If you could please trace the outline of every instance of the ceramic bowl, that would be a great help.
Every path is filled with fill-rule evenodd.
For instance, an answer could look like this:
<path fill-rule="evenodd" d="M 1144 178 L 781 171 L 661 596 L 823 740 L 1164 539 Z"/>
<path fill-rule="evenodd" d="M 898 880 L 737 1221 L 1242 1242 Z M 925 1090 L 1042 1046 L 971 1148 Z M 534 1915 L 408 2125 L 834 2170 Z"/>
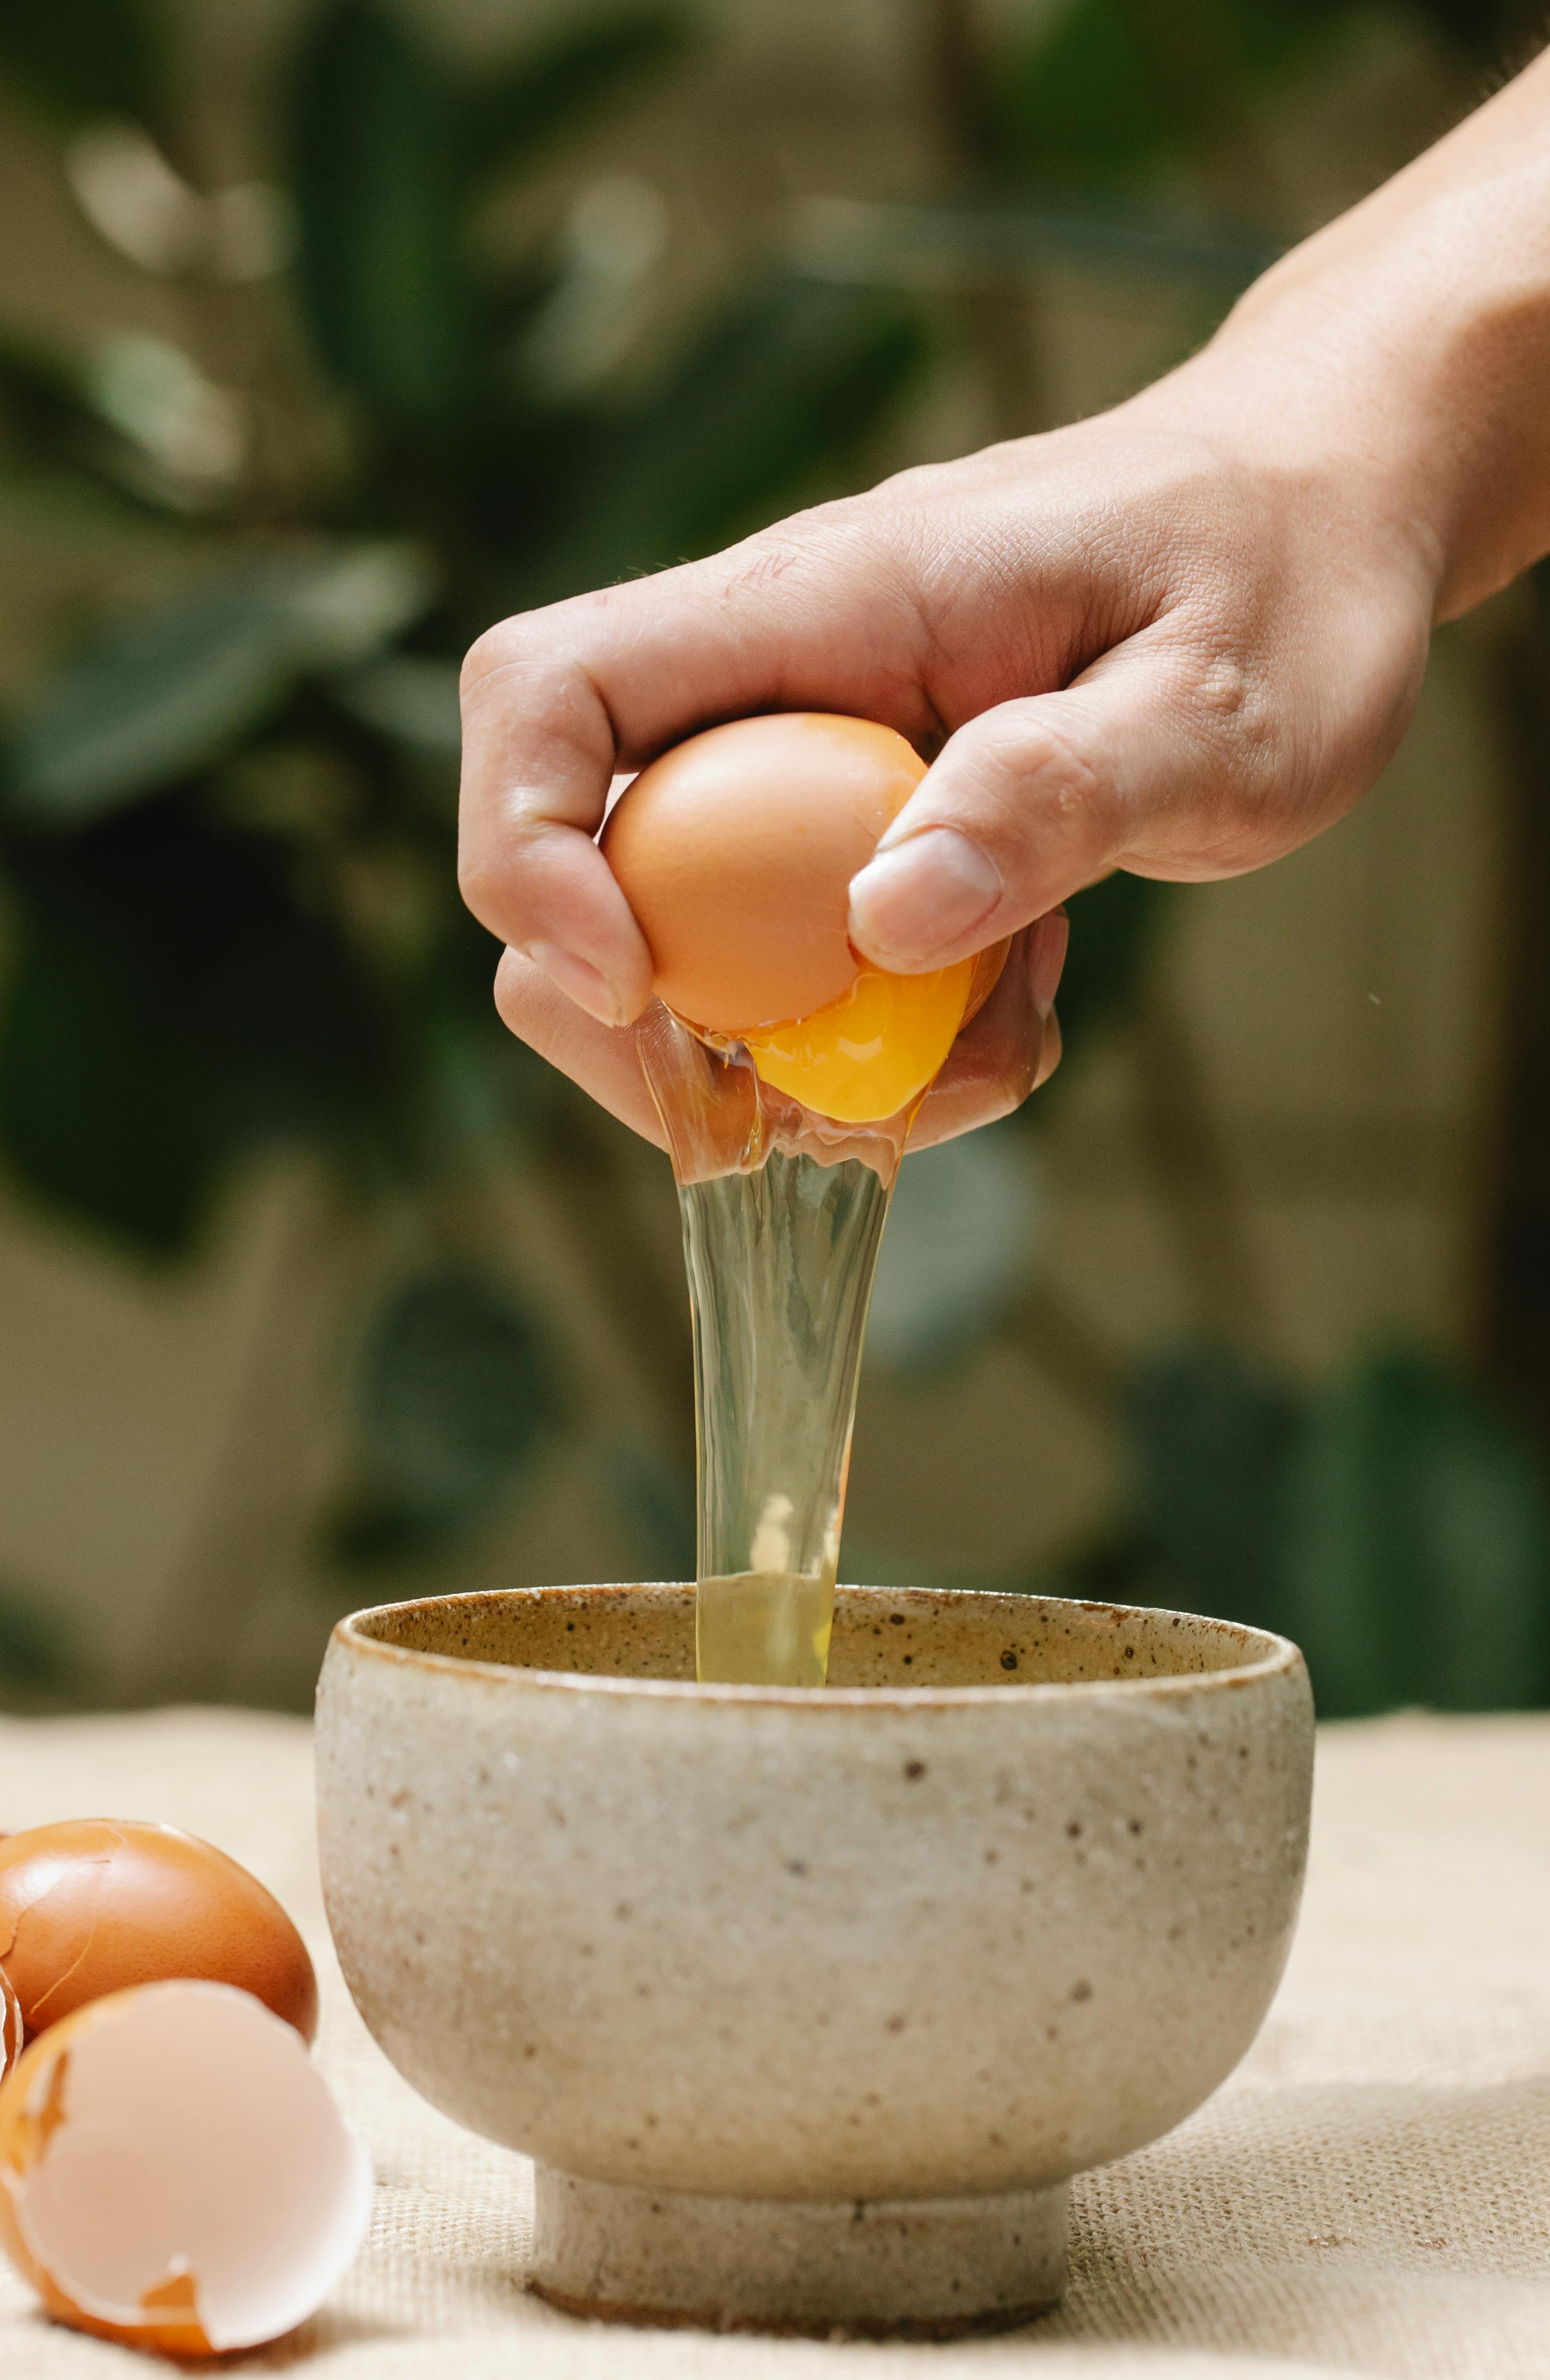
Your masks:
<path fill-rule="evenodd" d="M 318 1771 L 323 1889 L 345 1974 L 365 2022 L 403 2076 L 446 2114 L 538 2161 L 532 2286 L 582 2314 L 747 2327 L 931 2336 L 1026 2319 L 1064 2288 L 1068 2178 L 1150 2142 L 1196 2108 L 1245 2053 L 1284 1966 L 1304 1875 L 1313 1717 L 1302 1658 L 1281 1638 L 1184 1614 L 1031 1597 L 841 1588 L 827 1692 L 696 1684 L 691 1588 L 668 1585 L 543 1589 L 426 1599 L 360 1612 L 335 1630 L 319 1688 Z"/>

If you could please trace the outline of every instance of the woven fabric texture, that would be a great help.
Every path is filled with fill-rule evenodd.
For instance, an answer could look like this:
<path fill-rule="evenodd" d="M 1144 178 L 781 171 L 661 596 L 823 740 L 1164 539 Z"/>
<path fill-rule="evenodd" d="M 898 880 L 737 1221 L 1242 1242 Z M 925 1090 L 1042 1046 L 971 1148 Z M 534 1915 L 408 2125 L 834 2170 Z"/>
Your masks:
<path fill-rule="evenodd" d="M 523 2292 L 531 2177 L 524 2160 L 468 2135 L 421 2103 L 378 2055 L 351 2010 L 328 1950 L 313 1860 L 310 1732 L 300 1721 L 225 1712 L 0 1724 L 0 1828 L 86 1814 L 164 1818 L 209 1838 L 254 1869 L 290 1907 L 317 1954 L 326 2009 L 317 2056 L 377 2162 L 377 2211 L 366 2250 L 328 2309 L 292 2338 L 223 2369 L 313 2373 L 327 2380 L 812 2380 L 1024 2375 L 1035 2380 L 1271 2380 L 1360 2373 L 1395 2380 L 1550 2380 L 1550 1719 L 1397 1719 L 1323 1731 L 1309 1886 L 1297 1945 L 1277 2002 L 1251 2055 L 1207 2107 L 1164 2142 L 1075 2185 L 1071 2290 L 1058 2312 L 1012 2337 L 933 2347 L 803 2342 L 614 2329 L 574 2323 Z M 99 2380 L 147 2372 L 145 2359 L 50 2325 L 9 2271 L 0 2272 L 0 2373 L 7 2380 Z"/>

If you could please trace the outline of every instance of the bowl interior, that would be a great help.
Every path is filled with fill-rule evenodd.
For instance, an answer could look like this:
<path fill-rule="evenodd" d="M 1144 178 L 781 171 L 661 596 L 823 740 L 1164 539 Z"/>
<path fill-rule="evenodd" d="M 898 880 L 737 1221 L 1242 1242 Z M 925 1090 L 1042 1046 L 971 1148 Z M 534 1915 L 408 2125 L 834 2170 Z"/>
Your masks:
<path fill-rule="evenodd" d="M 840 1587 L 837 1592 L 829 1685 L 840 1690 L 998 1687 L 1165 1679 L 1276 1666 L 1289 1655 L 1282 1639 L 1235 1623 L 1153 1609 L 1012 1595 Z M 526 1589 L 427 1598 L 361 1612 L 345 1625 L 348 1633 L 413 1654 L 572 1675 L 693 1682 L 694 1673 L 693 1587 L 665 1585 Z"/>

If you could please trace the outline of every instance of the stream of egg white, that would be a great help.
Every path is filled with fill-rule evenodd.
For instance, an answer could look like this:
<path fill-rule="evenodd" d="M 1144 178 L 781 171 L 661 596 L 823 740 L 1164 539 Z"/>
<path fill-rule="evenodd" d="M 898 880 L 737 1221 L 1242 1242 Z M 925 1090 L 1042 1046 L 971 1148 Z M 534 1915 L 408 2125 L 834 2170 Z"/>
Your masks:
<path fill-rule="evenodd" d="M 679 1186 L 694 1335 L 698 1451 L 697 1672 L 702 1681 L 816 1687 L 826 1682 L 840 1535 L 864 1330 L 891 1187 L 860 1159 L 831 1165 L 775 1150 L 756 1169 Z"/>

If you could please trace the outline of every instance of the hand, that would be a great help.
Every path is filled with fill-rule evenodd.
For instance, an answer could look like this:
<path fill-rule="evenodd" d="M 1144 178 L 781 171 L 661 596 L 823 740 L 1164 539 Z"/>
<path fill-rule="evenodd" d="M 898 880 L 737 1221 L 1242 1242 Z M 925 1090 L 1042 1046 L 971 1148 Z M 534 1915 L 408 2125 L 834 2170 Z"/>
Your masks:
<path fill-rule="evenodd" d="M 1420 687 L 1433 622 L 1479 600 L 1550 545 L 1550 447 L 1540 395 L 1550 353 L 1550 56 L 1381 191 L 1272 269 L 1199 357 L 1133 401 L 1095 420 L 899 477 L 866 495 L 810 512 L 710 559 L 504 623 L 478 641 L 466 663 L 462 883 L 471 908 L 514 952 L 501 966 L 502 1014 L 618 1112 L 644 1121 L 619 1072 L 618 1045 L 588 1030 L 537 981 L 539 971 L 606 1027 L 628 1026 L 650 997 L 650 953 L 594 841 L 612 777 L 711 722 L 771 709 L 826 709 L 880 720 L 909 736 L 934 765 L 850 889 L 850 934 L 859 951 L 897 972 L 935 968 L 1019 931 L 1113 867 L 1175 880 L 1231 876 L 1288 852 L 1340 816 L 1368 789 L 1395 748 Z"/>
<path fill-rule="evenodd" d="M 913 1121 L 905 1147 L 918 1150 L 1009 1113 L 1056 1069 L 1062 1043 L 1052 1006 L 1068 943 L 1065 912 L 1056 910 L 1016 939 L 994 992 L 971 1025 L 960 1034 Z M 666 1147 L 636 1052 L 634 1026 L 613 1028 L 593 1019 L 561 991 L 541 967 L 508 948 L 497 970 L 495 998 L 501 1016 L 514 1033 L 586 1088 L 604 1107 L 660 1148 Z"/>
<path fill-rule="evenodd" d="M 505 623 L 479 640 L 467 662 L 462 882 L 475 914 L 597 1019 L 616 1026 L 637 1016 L 651 992 L 648 949 L 593 840 L 612 777 L 708 721 L 780 707 L 841 710 L 886 722 L 939 757 L 851 890 L 851 932 L 859 950 L 899 972 L 940 966 L 1024 928 L 1109 868 L 1178 879 L 1231 875 L 1292 849 L 1357 800 L 1393 750 L 1420 684 L 1434 594 L 1422 557 L 1397 528 L 1309 464 L 1284 466 L 1166 383 L 1114 415 L 952 464 L 908 473 L 872 492 L 786 522 L 716 557 Z M 601 1046 L 544 1005 L 528 973 L 510 958 L 502 968 L 502 1014 L 591 1088 Z"/>

